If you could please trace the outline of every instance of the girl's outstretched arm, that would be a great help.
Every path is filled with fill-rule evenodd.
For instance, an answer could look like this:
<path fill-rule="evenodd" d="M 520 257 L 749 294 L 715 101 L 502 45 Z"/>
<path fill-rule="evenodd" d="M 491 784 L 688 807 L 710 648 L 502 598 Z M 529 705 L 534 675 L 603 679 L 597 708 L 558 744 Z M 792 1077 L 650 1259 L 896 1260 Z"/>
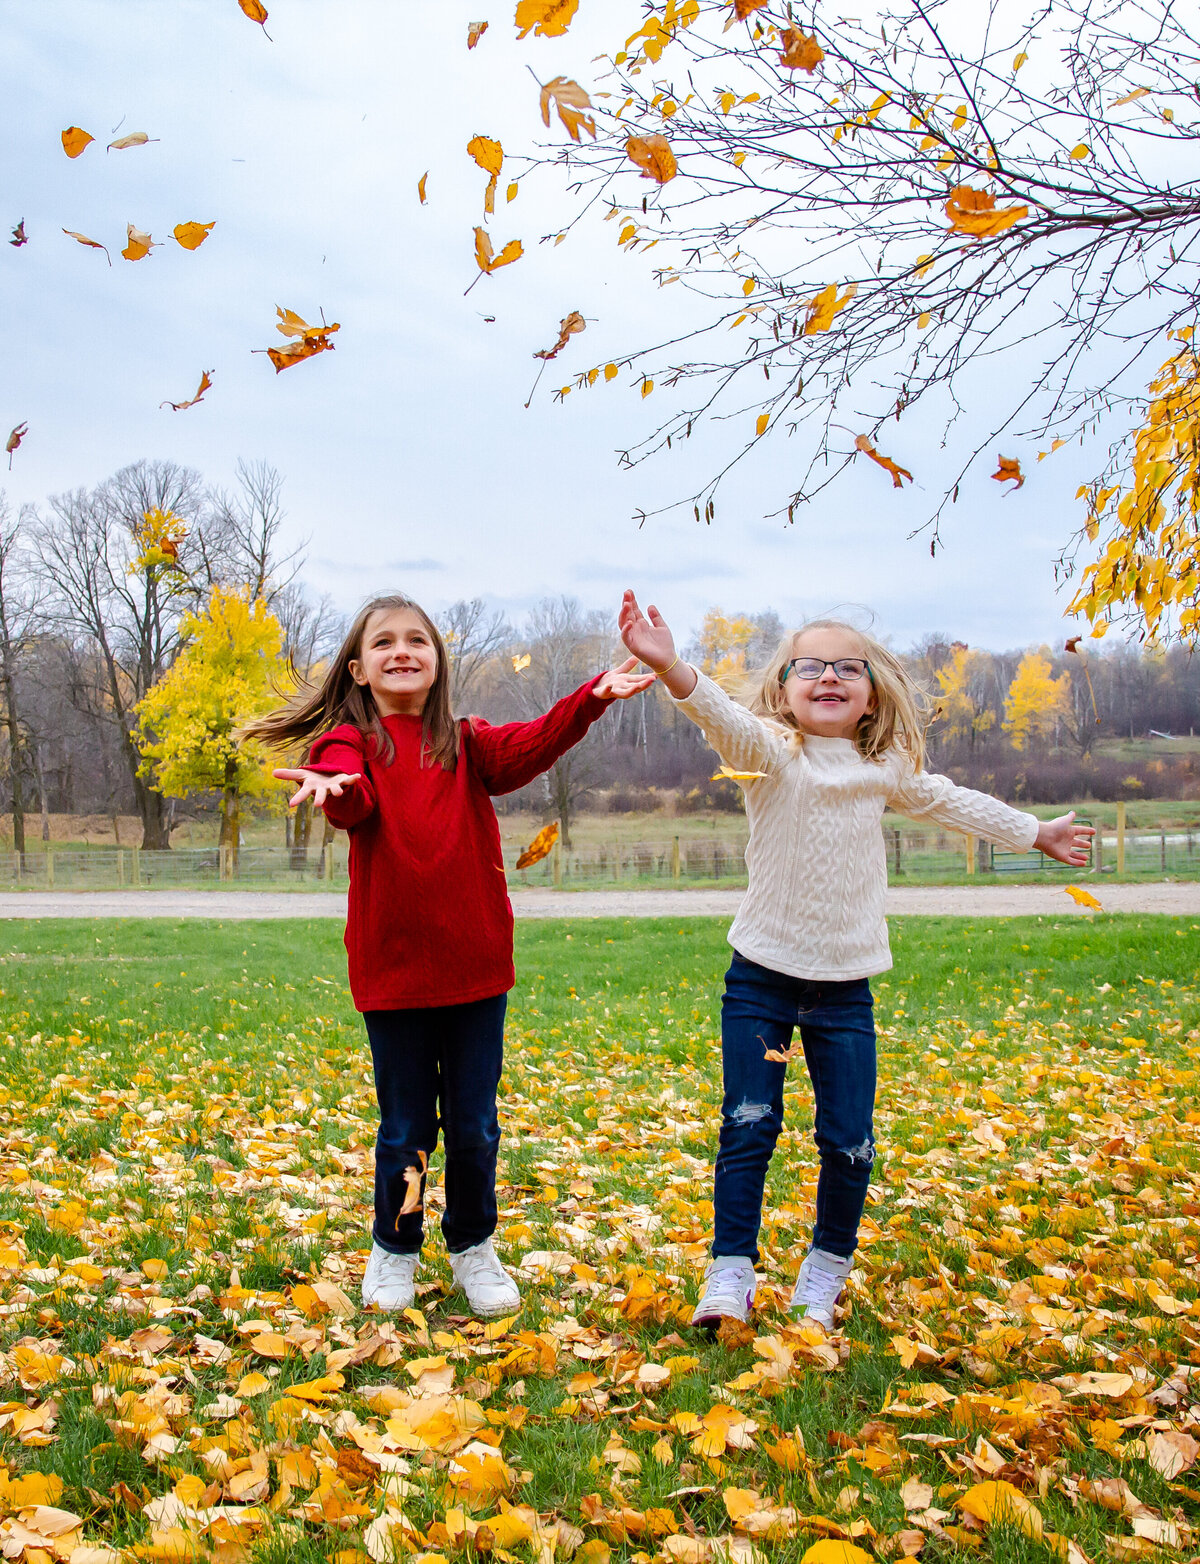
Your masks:
<path fill-rule="evenodd" d="M 290 802 L 295 804 L 310 796 L 335 828 L 348 829 L 361 823 L 374 811 L 376 804 L 375 790 L 365 763 L 365 749 L 362 735 L 348 725 L 322 735 L 314 741 L 305 766 L 275 772 L 284 779 L 300 781 L 301 787 Z"/>
<path fill-rule="evenodd" d="M 632 590 L 625 590 L 618 620 L 623 642 L 632 654 L 654 670 L 675 700 L 684 699 L 692 693 L 697 681 L 696 671 L 677 656 L 673 637 L 665 620 L 653 604 L 649 604 L 647 614 L 643 614 Z"/>
<path fill-rule="evenodd" d="M 329 796 L 341 797 L 344 788 L 361 780 L 360 774 L 327 774 L 299 767 L 275 769 L 272 774 L 278 779 L 300 783 L 298 790 L 288 799 L 289 807 L 296 807 L 310 797 L 316 808 L 323 808 Z"/>
<path fill-rule="evenodd" d="M 924 771 L 914 772 L 906 761 L 905 770 L 887 802 L 891 808 L 914 819 L 930 819 L 949 829 L 983 837 L 1010 851 L 1025 852 L 1033 848 L 1039 833 L 1039 821 L 1029 813 L 1018 810 L 989 794 L 956 785 L 949 777 Z"/>
<path fill-rule="evenodd" d="M 594 678 L 532 721 L 493 726 L 478 718 L 470 720 L 469 741 L 473 765 L 488 792 L 495 795 L 515 791 L 552 766 L 569 749 L 579 742 L 614 699 L 626 699 L 654 683 L 654 675 L 634 675 L 635 658 Z"/>

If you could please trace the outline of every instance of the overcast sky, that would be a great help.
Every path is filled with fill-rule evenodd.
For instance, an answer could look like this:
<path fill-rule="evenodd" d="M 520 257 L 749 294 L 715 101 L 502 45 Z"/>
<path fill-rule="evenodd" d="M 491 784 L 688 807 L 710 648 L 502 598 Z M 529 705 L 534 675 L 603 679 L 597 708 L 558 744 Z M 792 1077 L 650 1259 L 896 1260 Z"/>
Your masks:
<path fill-rule="evenodd" d="M 592 84 L 593 58 L 636 26 L 635 0 L 586 0 L 565 39 L 515 41 L 512 0 L 270 0 L 269 42 L 231 0 L 8 0 L 0 74 L 3 228 L 25 221 L 29 244 L 0 248 L 6 344 L 0 374 L 0 436 L 21 420 L 30 430 L 3 482 L 15 504 L 98 481 L 137 457 L 172 458 L 228 485 L 238 458 L 265 459 L 283 472 L 290 533 L 310 539 L 307 579 L 348 609 L 374 590 L 407 589 L 432 610 L 480 594 L 516 617 L 541 595 L 565 593 L 614 612 L 624 584 L 657 601 L 678 629 L 695 628 L 705 608 L 778 611 L 787 623 L 846 602 L 870 606 L 880 629 L 902 647 L 935 630 L 998 650 L 1065 635 L 1052 562 L 1081 517 L 1074 490 L 1092 474 L 1096 457 L 1069 447 L 1040 465 L 1025 449 L 1026 488 L 1006 497 L 980 468 L 943 526 L 943 553 L 905 535 L 927 517 L 955 463 L 934 420 L 911 414 L 888 448 L 918 479 L 903 495 L 865 461 L 790 527 L 766 516 L 787 496 L 796 455 L 783 438 L 765 441 L 725 490 L 712 527 L 678 514 L 637 525 L 632 516 L 691 492 L 716 464 L 721 433 L 628 472 L 614 454 L 647 432 L 652 411 L 629 378 L 555 404 L 550 387 L 689 320 L 688 296 L 653 284 L 653 261 L 617 250 L 614 225 L 582 227 L 557 248 L 536 241 L 559 227 L 565 207 L 549 182 L 499 206 L 490 226 L 497 245 L 521 237 L 526 257 L 476 286 L 472 239 L 486 181 L 464 153 L 473 133 L 500 138 L 509 154 L 543 137 L 533 78 L 564 74 Z M 341 323 L 335 351 L 276 375 L 260 349 L 276 343 L 275 305 Z M 525 411 L 535 360 L 571 309 L 588 318 Z M 135 265 L 120 258 L 128 221 L 167 242 Z M 176 222 L 217 221 L 206 244 L 188 254 L 169 237 Z M 97 138 L 76 161 L 64 157 L 59 134 L 74 123 Z M 203 404 L 176 414 L 158 404 L 193 395 L 203 369 L 215 374 Z M 137 130 L 159 139 L 149 146 L 105 154 L 106 142 Z M 67 227 L 107 243 L 113 262 L 63 236 Z M 486 16 L 492 25 L 478 48 L 465 50 L 466 24 Z M 418 204 L 416 182 L 429 169 L 427 205 Z"/>

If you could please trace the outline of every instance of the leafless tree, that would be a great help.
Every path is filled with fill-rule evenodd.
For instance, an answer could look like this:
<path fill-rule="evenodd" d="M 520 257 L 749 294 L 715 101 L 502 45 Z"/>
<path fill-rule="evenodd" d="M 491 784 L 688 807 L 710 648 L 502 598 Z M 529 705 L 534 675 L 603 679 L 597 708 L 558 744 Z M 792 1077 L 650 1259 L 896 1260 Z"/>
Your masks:
<path fill-rule="evenodd" d="M 470 689 L 485 664 L 505 647 L 512 635 L 511 627 L 501 612 L 489 610 L 482 598 L 455 601 L 437 620 L 446 647 L 452 675 L 451 704 L 457 710 L 465 703 Z"/>
<path fill-rule="evenodd" d="M 232 584 L 248 589 L 252 598 L 264 598 L 273 610 L 277 599 L 294 584 L 303 565 L 306 539 L 284 553 L 283 533 L 286 516 L 282 503 L 283 476 L 265 461 L 249 462 L 239 459 L 236 469 L 237 485 L 233 492 L 216 491 L 210 499 L 209 512 L 198 539 L 205 575 L 209 583 Z"/>

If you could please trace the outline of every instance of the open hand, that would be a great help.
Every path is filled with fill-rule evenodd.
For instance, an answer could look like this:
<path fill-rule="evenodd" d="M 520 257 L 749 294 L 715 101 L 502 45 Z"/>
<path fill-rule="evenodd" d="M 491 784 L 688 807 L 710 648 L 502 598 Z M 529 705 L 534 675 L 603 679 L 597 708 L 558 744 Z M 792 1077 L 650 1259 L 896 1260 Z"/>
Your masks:
<path fill-rule="evenodd" d="M 1089 862 L 1091 839 L 1095 833 L 1093 827 L 1075 823 L 1075 811 L 1040 824 L 1034 846 L 1047 856 L 1072 867 L 1083 867 Z"/>
<path fill-rule="evenodd" d="M 593 687 L 593 693 L 602 700 L 627 699 L 645 689 L 655 682 L 656 675 L 652 673 L 637 675 L 632 671 L 639 665 L 640 658 L 632 656 L 619 666 L 604 673 Z"/>
<path fill-rule="evenodd" d="M 633 656 L 661 673 L 677 659 L 673 637 L 665 621 L 654 605 L 649 605 L 648 614 L 643 614 L 631 589 L 623 594 L 618 623 L 623 642 Z"/>
<path fill-rule="evenodd" d="M 321 808 L 329 796 L 341 797 L 344 788 L 358 782 L 362 774 L 343 774 L 327 775 L 305 768 L 275 769 L 272 774 L 278 779 L 302 784 L 288 802 L 290 806 L 297 806 L 308 798 L 312 799 L 315 807 Z"/>

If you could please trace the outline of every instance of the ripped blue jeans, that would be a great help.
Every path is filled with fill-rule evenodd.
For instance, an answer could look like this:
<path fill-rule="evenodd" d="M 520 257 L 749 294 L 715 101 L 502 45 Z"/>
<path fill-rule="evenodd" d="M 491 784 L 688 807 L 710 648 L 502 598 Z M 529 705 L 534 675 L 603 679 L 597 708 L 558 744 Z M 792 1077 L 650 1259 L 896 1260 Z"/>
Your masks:
<path fill-rule="evenodd" d="M 876 1045 L 871 991 L 867 979 L 833 982 L 801 980 L 769 969 L 735 954 L 728 970 L 722 1006 L 723 1100 L 714 1193 L 715 1215 L 714 1256 L 743 1255 L 758 1260 L 758 1238 L 767 1170 L 782 1126 L 786 1064 L 765 1059 L 766 1050 L 786 1051 L 798 1026 L 814 1097 L 814 1133 L 820 1159 L 813 1247 L 846 1257 L 854 1252 L 874 1157 L 873 1113 L 876 1085 Z"/>

